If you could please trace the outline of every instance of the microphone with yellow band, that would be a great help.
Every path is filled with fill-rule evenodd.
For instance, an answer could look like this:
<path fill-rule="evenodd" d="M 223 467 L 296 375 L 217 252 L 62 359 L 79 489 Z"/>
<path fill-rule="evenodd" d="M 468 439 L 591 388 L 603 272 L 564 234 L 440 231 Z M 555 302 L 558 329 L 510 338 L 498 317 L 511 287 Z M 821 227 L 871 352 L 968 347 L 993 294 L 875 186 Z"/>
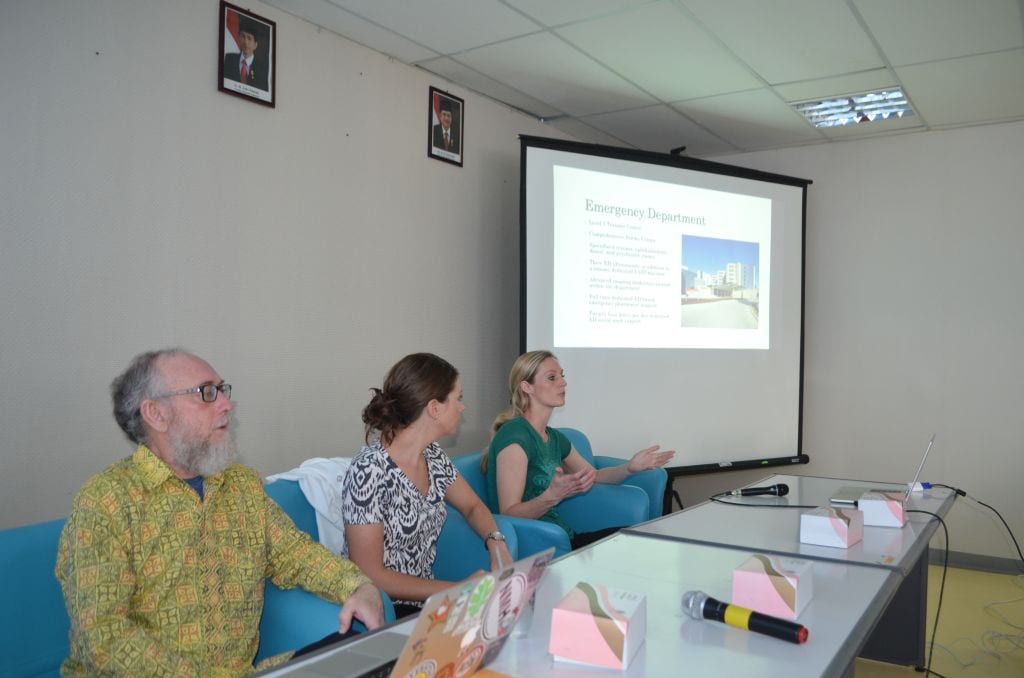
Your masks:
<path fill-rule="evenodd" d="M 682 598 L 682 609 L 690 617 L 698 620 L 709 619 L 721 622 L 734 627 L 770 636 L 798 644 L 806 642 L 809 634 L 808 628 L 800 624 L 764 614 L 717 600 L 700 591 L 687 591 Z"/>

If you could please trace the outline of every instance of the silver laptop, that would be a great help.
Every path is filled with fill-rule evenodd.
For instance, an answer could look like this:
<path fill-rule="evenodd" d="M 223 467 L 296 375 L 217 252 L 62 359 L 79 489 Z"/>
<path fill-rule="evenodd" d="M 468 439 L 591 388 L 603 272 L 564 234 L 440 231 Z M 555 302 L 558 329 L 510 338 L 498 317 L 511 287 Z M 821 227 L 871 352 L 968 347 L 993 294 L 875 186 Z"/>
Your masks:
<path fill-rule="evenodd" d="M 356 640 L 346 647 L 311 655 L 301 657 L 289 675 L 298 678 L 384 678 L 388 676 L 431 675 L 443 670 L 460 669 L 454 675 L 467 675 L 490 662 L 501 649 L 553 557 L 554 549 L 550 548 L 497 570 L 474 576 L 432 596 L 425 602 L 410 635 L 387 631 Z"/>
<path fill-rule="evenodd" d="M 839 506 L 857 506 L 860 497 L 867 492 L 892 492 L 893 488 L 873 488 L 865 486 L 843 486 L 830 497 L 830 503 Z M 921 459 L 914 478 L 908 485 L 904 495 L 904 505 L 909 500 L 911 493 L 919 481 L 921 473 L 934 442 L 936 435 L 933 433 L 926 447 L 924 454 Z"/>

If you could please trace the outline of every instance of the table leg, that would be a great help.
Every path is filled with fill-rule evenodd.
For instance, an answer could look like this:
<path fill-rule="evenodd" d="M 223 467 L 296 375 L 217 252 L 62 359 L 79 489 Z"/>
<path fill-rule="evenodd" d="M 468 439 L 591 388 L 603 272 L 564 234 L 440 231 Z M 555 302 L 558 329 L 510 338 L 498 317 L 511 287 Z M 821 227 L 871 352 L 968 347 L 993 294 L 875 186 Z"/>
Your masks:
<path fill-rule="evenodd" d="M 925 662 L 925 642 L 927 603 L 927 548 L 925 550 L 896 592 L 861 652 L 861 657 L 890 663 L 923 667 Z"/>

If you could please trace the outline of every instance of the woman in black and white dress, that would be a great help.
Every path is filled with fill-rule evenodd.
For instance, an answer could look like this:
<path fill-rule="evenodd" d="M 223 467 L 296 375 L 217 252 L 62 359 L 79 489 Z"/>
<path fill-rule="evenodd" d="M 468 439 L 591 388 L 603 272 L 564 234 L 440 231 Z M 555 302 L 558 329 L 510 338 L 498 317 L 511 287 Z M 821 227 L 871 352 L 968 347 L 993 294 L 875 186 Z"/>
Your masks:
<path fill-rule="evenodd" d="M 427 597 L 453 584 L 431 578 L 437 542 L 446 517 L 445 500 L 460 511 L 488 549 L 492 570 L 512 560 L 491 512 L 459 474 L 436 440 L 455 432 L 464 408 L 458 371 L 445 360 L 428 352 L 408 355 L 391 368 L 381 389 L 371 389 L 374 394 L 362 413 L 367 443 L 349 467 L 343 486 L 343 513 L 349 558 L 394 600 L 397 617 L 417 613 Z"/>

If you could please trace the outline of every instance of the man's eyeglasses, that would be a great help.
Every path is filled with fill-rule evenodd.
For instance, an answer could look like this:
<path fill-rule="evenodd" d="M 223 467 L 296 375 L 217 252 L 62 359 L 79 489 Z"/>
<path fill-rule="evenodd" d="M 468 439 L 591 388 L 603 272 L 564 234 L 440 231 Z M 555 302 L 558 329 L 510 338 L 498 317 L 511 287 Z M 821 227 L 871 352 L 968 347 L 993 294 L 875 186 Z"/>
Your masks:
<path fill-rule="evenodd" d="M 186 395 L 194 393 L 199 393 L 203 401 L 209 403 L 215 402 L 220 392 L 223 393 L 226 398 L 230 400 L 231 396 L 232 386 L 226 383 L 215 384 L 211 383 L 207 383 L 196 387 L 174 391 L 154 396 L 152 400 L 181 395 Z"/>

